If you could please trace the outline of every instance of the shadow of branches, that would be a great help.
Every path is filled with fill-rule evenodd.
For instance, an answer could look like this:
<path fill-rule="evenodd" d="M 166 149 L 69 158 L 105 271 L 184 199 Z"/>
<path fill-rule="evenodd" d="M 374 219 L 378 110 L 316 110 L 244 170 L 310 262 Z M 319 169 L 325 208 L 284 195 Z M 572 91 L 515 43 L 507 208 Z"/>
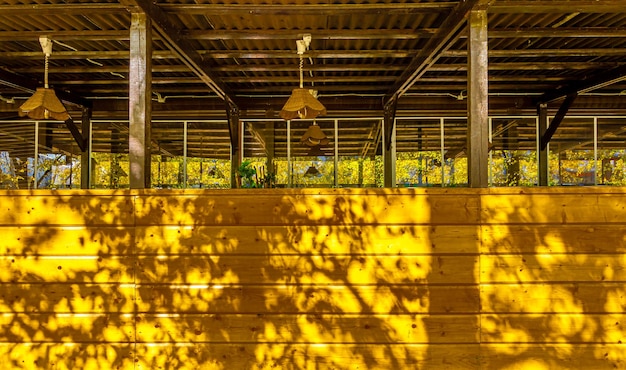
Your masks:
<path fill-rule="evenodd" d="M 370 369 L 569 368 L 582 364 L 595 368 L 623 367 L 624 237 L 622 232 L 623 194 L 551 193 L 544 189 L 519 194 L 465 190 L 360 189 L 348 190 L 256 190 L 220 191 L 164 191 L 4 192 L 3 197 L 1 260 L 2 358 L 10 368 L 178 369 L 263 368 L 307 369 L 350 368 Z"/>

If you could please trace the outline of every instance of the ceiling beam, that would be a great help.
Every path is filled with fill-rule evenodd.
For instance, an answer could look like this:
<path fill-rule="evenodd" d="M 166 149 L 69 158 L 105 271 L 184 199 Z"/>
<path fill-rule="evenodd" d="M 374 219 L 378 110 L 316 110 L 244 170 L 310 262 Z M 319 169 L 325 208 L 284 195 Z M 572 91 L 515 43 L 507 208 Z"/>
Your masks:
<path fill-rule="evenodd" d="M 328 4 L 300 4 L 296 5 L 260 4 L 251 5 L 245 4 L 159 4 L 167 13 L 182 14 L 197 14 L 207 16 L 242 15 L 274 15 L 278 16 L 295 15 L 314 15 L 321 16 L 367 14 L 376 14 L 382 16 L 395 14 L 400 15 L 407 14 L 447 12 L 457 5 L 458 1 L 443 1 L 439 2 L 413 2 L 386 4 L 342 4 L 338 3 Z"/>
<path fill-rule="evenodd" d="M 551 122 L 549 126 L 546 130 L 542 135 L 540 139 L 540 150 L 545 150 L 548 144 L 569 110 L 578 96 L 575 92 L 565 98 Z"/>
<path fill-rule="evenodd" d="M 384 72 L 405 70 L 406 65 L 349 64 L 331 64 L 309 65 L 303 65 L 303 71 L 308 72 L 338 72 L 379 71 Z M 106 67 L 92 66 L 71 66 L 49 67 L 49 73 L 64 73 L 68 74 L 77 73 L 91 73 L 98 74 L 121 73 L 128 73 L 128 65 L 107 65 Z M 252 65 L 248 66 L 236 65 L 228 65 L 211 68 L 215 72 L 257 72 L 294 72 L 294 65 Z M 153 73 L 173 73 L 190 72 L 188 67 L 183 65 L 153 65 L 152 70 Z M 34 66 L 26 67 L 12 68 L 12 71 L 18 73 L 44 73 L 44 67 Z"/>
<path fill-rule="evenodd" d="M 626 12 L 623 0 L 557 0 L 545 1 L 523 0 L 511 0 L 505 1 L 499 0 L 492 5 L 489 9 L 489 13 L 519 13 L 523 14 L 550 13 L 562 13 L 566 14 L 575 13 L 622 13 Z"/>
<path fill-rule="evenodd" d="M 43 87 L 43 84 L 40 84 L 39 81 L 27 79 L 0 69 L 0 85 L 2 85 L 31 94 L 35 92 L 38 87 Z M 55 92 L 58 98 L 63 102 L 84 107 L 91 107 L 91 102 L 81 97 L 62 90 L 55 89 Z"/>
<path fill-rule="evenodd" d="M 203 82 L 221 98 L 234 103 L 234 96 L 224 84 L 206 67 L 206 63 L 201 55 L 193 48 L 189 44 L 180 34 L 180 30 L 171 23 L 166 13 L 154 3 L 148 0 L 123 0 L 137 6 L 151 18 L 155 29 L 169 49 L 177 55 L 183 63 L 189 67 Z"/>
<path fill-rule="evenodd" d="M 575 27 L 539 28 L 524 27 L 513 29 L 489 29 L 489 38 L 541 38 L 545 37 L 554 38 L 607 38 L 626 37 L 626 28 L 622 27 Z"/>
<path fill-rule="evenodd" d="M 467 0 L 461 2 L 454 8 L 443 22 L 436 33 L 427 42 L 421 50 L 411 62 L 408 67 L 397 80 L 388 92 L 388 99 L 384 102 L 385 106 L 403 95 L 425 72 L 429 66 L 437 61 L 441 53 L 450 43 L 466 23 L 466 19 L 469 13 L 481 0 Z"/>
<path fill-rule="evenodd" d="M 603 48 L 569 49 L 565 48 L 557 49 L 524 49 L 506 50 L 502 49 L 498 50 L 489 50 L 489 58 L 498 57 L 551 57 L 604 56 L 626 56 L 626 48 L 619 48 Z M 447 50 L 442 53 L 441 57 L 467 57 L 467 50 Z"/>
<path fill-rule="evenodd" d="M 2 5 L 2 13 L 14 16 L 33 15 L 37 16 L 52 15 L 74 16 L 78 15 L 109 14 L 118 13 L 128 13 L 127 7 L 117 3 L 90 3 L 89 5 L 83 4 L 70 4 L 65 3 L 61 4 L 40 4 L 18 5 Z"/>
<path fill-rule="evenodd" d="M 489 57 L 493 58 L 500 57 L 555 57 L 598 56 L 626 56 L 626 48 L 591 48 L 587 49 L 555 49 L 489 50 Z M 362 59 L 373 58 L 415 58 L 419 51 L 384 50 L 314 50 L 306 52 L 308 57 L 322 59 L 347 58 L 358 58 Z M 266 51 L 227 51 L 197 50 L 199 56 L 214 59 L 228 59 L 232 58 L 245 59 L 297 59 L 298 55 L 291 51 L 272 50 Z M 129 59 L 129 50 L 124 51 L 56 51 L 50 56 L 50 61 L 67 59 L 72 60 L 97 59 Z M 4 58 L 41 59 L 42 51 L 24 52 L 0 52 L 0 60 Z M 167 50 L 155 50 L 153 54 L 153 59 L 171 59 L 178 58 L 174 52 Z M 467 57 L 467 50 L 444 50 L 438 57 Z"/>
<path fill-rule="evenodd" d="M 303 33 L 313 34 L 316 40 L 362 40 L 377 39 L 410 40 L 431 37 L 437 30 L 433 28 L 425 28 L 421 29 L 402 29 L 336 30 L 318 29 L 305 32 L 297 30 L 182 30 L 183 37 L 187 39 L 204 40 L 289 40 L 302 38 Z M 612 27 L 533 28 L 525 27 L 513 29 L 489 29 L 489 38 L 538 38 L 551 37 L 574 38 L 617 38 L 626 37 L 626 27 Z M 32 41 L 37 39 L 43 32 L 57 40 L 72 41 L 129 41 L 129 32 L 125 30 L 42 30 L 40 31 L 0 31 L 0 41 Z M 161 39 L 157 34 L 153 39 Z M 462 39 L 467 35 L 460 35 Z"/>
<path fill-rule="evenodd" d="M 569 85 L 547 92 L 535 101 L 536 104 L 549 103 L 563 98 L 568 96 L 579 95 L 608 86 L 624 81 L 626 81 L 626 64 L 618 67 L 590 77 L 581 81 L 578 81 Z"/>

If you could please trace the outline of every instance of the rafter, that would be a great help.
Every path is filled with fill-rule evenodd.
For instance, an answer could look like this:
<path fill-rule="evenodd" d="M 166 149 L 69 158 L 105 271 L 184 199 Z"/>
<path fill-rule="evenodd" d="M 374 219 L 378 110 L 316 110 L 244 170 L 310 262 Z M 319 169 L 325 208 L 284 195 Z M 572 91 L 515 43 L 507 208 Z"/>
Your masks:
<path fill-rule="evenodd" d="M 385 106 L 403 95 L 425 72 L 428 66 L 436 62 L 441 53 L 464 25 L 466 21 L 467 16 L 472 8 L 482 0 L 467 0 L 457 5 L 443 22 L 436 33 L 428 41 L 415 58 L 411 62 L 407 68 L 388 91 L 389 98 L 385 101 Z"/>
<path fill-rule="evenodd" d="M 181 37 L 180 32 L 171 22 L 168 18 L 167 14 L 152 2 L 145 0 L 124 0 L 124 1 L 137 6 L 151 18 L 155 29 L 170 50 L 176 54 L 184 64 L 188 66 L 207 86 L 223 99 L 233 101 L 233 95 L 225 85 L 207 68 L 202 56 L 198 54 L 196 50 L 191 47 L 186 40 Z"/>
<path fill-rule="evenodd" d="M 239 14 L 252 15 L 275 15 L 279 16 L 294 15 L 316 15 L 320 16 L 364 14 L 378 14 L 382 16 L 389 14 L 406 14 L 442 12 L 446 12 L 455 6 L 457 2 L 409 2 L 405 3 L 373 4 L 360 3 L 356 4 L 342 4 L 338 3 L 328 4 L 303 4 L 293 5 L 271 4 L 256 4 L 252 5 L 244 4 L 161 4 L 162 8 L 169 13 L 186 14 L 201 14 L 207 16 L 235 15 Z"/>
<path fill-rule="evenodd" d="M 7 72 L 1 69 L 0 70 L 0 85 L 3 85 L 31 94 L 35 92 L 37 88 L 42 86 L 39 81 L 27 79 Z M 57 97 L 64 102 L 85 107 L 91 107 L 91 102 L 79 96 L 74 95 L 61 90 L 55 90 Z"/>
<path fill-rule="evenodd" d="M 586 0 L 558 0 L 544 1 L 522 0 L 515 0 L 501 1 L 496 2 L 489 9 L 489 13 L 520 13 L 524 14 L 541 13 L 563 13 L 567 14 L 572 13 L 621 13 L 625 11 L 623 0 L 596 0 L 592 1 Z"/>
<path fill-rule="evenodd" d="M 579 95 L 608 86 L 624 81 L 626 81 L 626 65 L 622 65 L 622 66 L 600 73 L 582 81 L 578 81 L 552 91 L 547 92 L 535 101 L 536 104 L 549 103 L 568 96 Z"/>
<path fill-rule="evenodd" d="M 626 48 L 610 48 L 568 49 L 556 49 L 490 50 L 488 56 L 492 58 L 503 57 L 574 57 L 579 56 L 583 57 L 594 56 L 626 56 Z M 307 52 L 308 57 L 320 59 L 353 58 L 363 59 L 374 58 L 415 58 L 419 50 L 317 50 Z M 228 51 L 196 50 L 202 58 L 221 59 L 229 59 L 233 58 L 244 59 L 297 59 L 297 55 L 292 51 L 271 50 L 257 51 Z M 68 59 L 72 60 L 99 59 L 128 59 L 129 51 L 55 51 L 50 60 L 59 60 Z M 25 52 L 0 52 L 0 60 L 4 58 L 41 59 L 41 51 Z M 155 50 L 153 54 L 153 59 L 173 59 L 178 58 L 174 52 L 167 50 Z M 467 50 L 448 50 L 441 52 L 440 57 L 467 57 Z"/>

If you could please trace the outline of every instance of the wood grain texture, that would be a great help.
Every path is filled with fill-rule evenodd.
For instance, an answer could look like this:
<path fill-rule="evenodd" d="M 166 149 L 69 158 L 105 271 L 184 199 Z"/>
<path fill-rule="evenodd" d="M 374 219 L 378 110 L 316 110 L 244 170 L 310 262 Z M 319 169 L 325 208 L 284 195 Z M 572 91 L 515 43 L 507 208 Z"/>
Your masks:
<path fill-rule="evenodd" d="M 234 286 L 188 285 L 160 285 L 140 285 L 137 289 L 137 310 L 141 312 L 164 313 L 210 313 L 273 314 L 326 313 L 341 312 L 349 314 L 383 314 L 392 312 L 422 314 L 475 314 L 479 312 L 479 285 L 436 285 L 424 286 L 406 285 L 370 286 L 364 285 L 347 288 L 343 286 L 327 286 L 271 285 L 267 286 L 249 285 Z"/>
<path fill-rule="evenodd" d="M 135 238 L 137 250 L 142 254 L 174 255 L 179 254 L 243 255 L 312 254 L 316 255 L 329 254 L 347 255 L 352 254 L 388 255 L 419 254 L 425 255 L 440 254 L 478 254 L 480 229 L 473 225 L 408 225 L 404 226 L 392 225 L 329 225 L 233 226 L 194 226 L 158 225 L 156 226 L 139 226 L 135 228 Z"/>
<path fill-rule="evenodd" d="M 626 230 L 626 189 L 587 188 L 485 189 L 330 189 L 226 191 L 171 190 L 0 192 L 0 264 L 0 359 L 15 368 L 189 369 L 350 368 L 377 369 L 517 369 L 626 368 L 624 313 L 626 306 Z"/>

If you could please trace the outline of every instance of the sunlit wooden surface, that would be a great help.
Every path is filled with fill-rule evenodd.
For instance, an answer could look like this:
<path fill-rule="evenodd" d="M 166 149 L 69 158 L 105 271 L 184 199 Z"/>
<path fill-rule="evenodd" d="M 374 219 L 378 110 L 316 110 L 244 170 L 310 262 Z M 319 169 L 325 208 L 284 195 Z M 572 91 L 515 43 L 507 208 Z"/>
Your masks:
<path fill-rule="evenodd" d="M 0 361 L 11 369 L 557 369 L 626 369 L 624 317 L 626 268 L 626 188 L 586 188 L 486 189 L 352 189 L 177 191 L 0 191 Z"/>

